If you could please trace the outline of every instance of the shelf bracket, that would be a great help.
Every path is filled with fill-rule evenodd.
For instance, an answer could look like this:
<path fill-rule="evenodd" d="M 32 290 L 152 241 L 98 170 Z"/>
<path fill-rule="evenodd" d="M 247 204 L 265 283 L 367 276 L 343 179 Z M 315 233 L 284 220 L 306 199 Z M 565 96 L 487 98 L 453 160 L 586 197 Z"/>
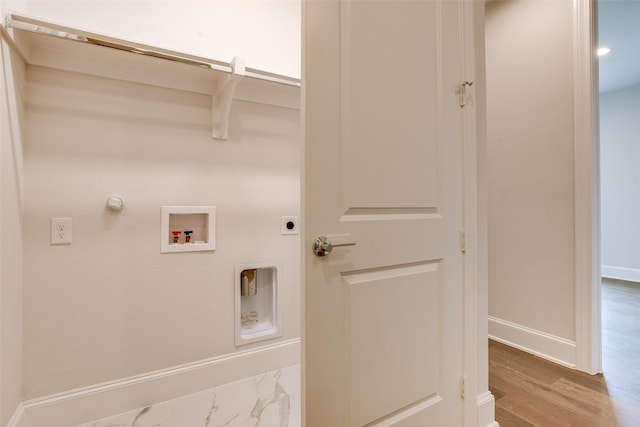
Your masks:
<path fill-rule="evenodd" d="M 245 59 L 241 57 L 235 57 L 231 63 L 232 73 L 226 76 L 223 80 L 218 83 L 218 87 L 216 92 L 212 97 L 212 137 L 215 139 L 227 140 L 228 136 L 229 114 L 234 97 L 236 88 L 238 84 L 245 75 Z"/>

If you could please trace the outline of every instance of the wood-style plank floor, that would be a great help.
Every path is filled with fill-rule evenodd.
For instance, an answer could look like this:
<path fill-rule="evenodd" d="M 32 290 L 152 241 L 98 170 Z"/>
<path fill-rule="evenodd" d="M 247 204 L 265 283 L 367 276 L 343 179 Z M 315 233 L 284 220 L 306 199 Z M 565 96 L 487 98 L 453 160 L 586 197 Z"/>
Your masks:
<path fill-rule="evenodd" d="M 489 341 L 489 386 L 496 399 L 496 419 L 502 427 L 636 427 L 640 426 L 640 285 L 619 281 L 603 280 L 602 293 L 603 319 L 603 375 L 590 375 L 566 368 L 496 342 Z"/>

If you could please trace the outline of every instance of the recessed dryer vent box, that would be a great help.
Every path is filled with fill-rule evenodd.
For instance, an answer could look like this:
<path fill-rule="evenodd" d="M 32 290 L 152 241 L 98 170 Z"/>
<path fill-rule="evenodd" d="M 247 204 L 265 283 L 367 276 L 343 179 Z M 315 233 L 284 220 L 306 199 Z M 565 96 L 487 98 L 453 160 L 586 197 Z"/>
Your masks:
<path fill-rule="evenodd" d="M 216 210 L 215 206 L 163 206 L 161 209 L 161 253 L 199 251 L 206 251 L 215 250 L 215 214 Z"/>
<path fill-rule="evenodd" d="M 256 263 L 252 264 L 237 265 L 235 269 L 235 318 L 236 346 L 277 337 L 282 335 L 279 309 L 280 305 L 278 275 L 279 269 L 276 263 Z"/>

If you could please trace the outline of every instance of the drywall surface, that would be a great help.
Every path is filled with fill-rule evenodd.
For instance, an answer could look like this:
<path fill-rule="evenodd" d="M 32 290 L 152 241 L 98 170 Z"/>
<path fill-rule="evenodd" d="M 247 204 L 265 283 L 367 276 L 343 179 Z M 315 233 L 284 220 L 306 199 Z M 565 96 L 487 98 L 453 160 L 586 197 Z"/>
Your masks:
<path fill-rule="evenodd" d="M 0 226 L 0 312 L 0 425 L 6 426 L 21 400 L 22 364 L 22 277 L 23 271 L 22 241 L 23 157 L 22 139 L 24 111 L 23 99 L 24 93 L 24 66 L 18 58 L 12 54 L 5 42 L 1 40 L 0 45 Z"/>
<path fill-rule="evenodd" d="M 25 257 L 24 298 L 24 399 L 29 399 L 228 354 L 269 343 L 299 337 L 299 235 L 281 235 L 281 216 L 299 215 L 299 110 L 235 100 L 232 108 L 228 141 L 211 139 L 211 96 L 30 66 L 27 73 L 24 232 Z M 236 348 L 234 341 L 234 265 L 273 260 L 281 264 L 283 337 Z M 160 254 L 161 206 L 205 206 L 217 206 L 216 251 Z M 50 246 L 50 219 L 54 217 L 72 218 L 73 244 Z M 106 209 L 107 197 L 118 194 L 126 201 L 120 213 Z"/>
<path fill-rule="evenodd" d="M 0 3 L 0 10 L 5 11 L 13 11 L 26 13 L 28 9 L 28 0 L 2 0 Z"/>
<path fill-rule="evenodd" d="M 301 58 L 301 0 L 188 1 L 170 0 L 113 1 L 99 0 L 31 1 L 27 2 L 29 14 L 64 24 L 175 50 L 189 52 L 210 58 L 229 62 L 236 56 L 246 58 L 246 66 L 299 78 Z"/>
<path fill-rule="evenodd" d="M 489 315 L 507 322 L 567 340 L 575 340 L 574 178 L 573 133 L 572 3 L 513 0 L 487 3 L 486 26 L 488 132 L 489 250 Z"/>
<path fill-rule="evenodd" d="M 640 186 L 640 170 L 639 166 L 640 152 L 640 86 L 634 86 L 600 96 L 600 132 L 601 170 L 601 202 L 602 264 L 606 266 L 631 270 L 640 277 Z"/>

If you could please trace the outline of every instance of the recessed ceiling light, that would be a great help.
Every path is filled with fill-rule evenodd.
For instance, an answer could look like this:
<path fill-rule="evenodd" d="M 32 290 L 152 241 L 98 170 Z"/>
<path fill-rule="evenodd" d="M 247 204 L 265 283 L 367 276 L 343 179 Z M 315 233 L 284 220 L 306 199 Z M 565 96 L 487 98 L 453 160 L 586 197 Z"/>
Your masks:
<path fill-rule="evenodd" d="M 597 54 L 598 56 L 602 56 L 608 54 L 611 50 L 610 48 L 606 47 L 602 47 L 597 49 Z"/>

